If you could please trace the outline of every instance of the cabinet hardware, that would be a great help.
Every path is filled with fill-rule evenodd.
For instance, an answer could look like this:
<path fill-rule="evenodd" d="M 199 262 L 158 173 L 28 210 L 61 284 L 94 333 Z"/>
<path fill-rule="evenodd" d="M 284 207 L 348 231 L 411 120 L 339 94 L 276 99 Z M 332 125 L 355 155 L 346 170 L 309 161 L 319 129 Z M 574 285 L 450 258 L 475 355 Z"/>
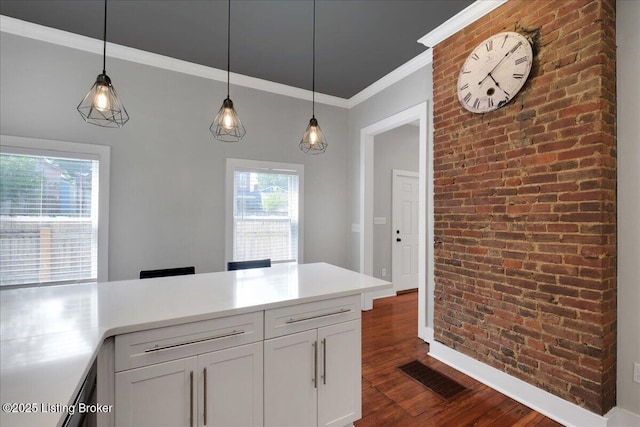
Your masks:
<path fill-rule="evenodd" d="M 177 347 L 194 344 L 202 342 L 214 340 L 232 336 L 244 334 L 246 332 L 242 330 L 238 331 L 234 330 L 232 332 L 226 333 L 210 337 L 194 340 L 184 342 L 180 343 L 163 346 L 156 345 L 152 348 L 144 350 L 144 353 L 148 353 L 152 352 L 161 351 Z"/>
<path fill-rule="evenodd" d="M 190 427 L 193 427 L 193 371 L 190 371 L 190 402 L 189 406 L 190 410 L 189 419 L 189 423 Z"/>
<path fill-rule="evenodd" d="M 314 363 L 314 370 L 313 377 L 312 381 L 313 381 L 314 388 L 317 388 L 317 379 L 318 365 L 317 356 L 318 358 L 317 351 L 317 341 L 315 341 L 312 345 L 313 349 Z"/>
<path fill-rule="evenodd" d="M 326 358 L 327 360 L 326 355 L 327 354 L 326 347 L 327 347 L 326 338 L 323 338 L 322 342 L 323 348 L 323 377 L 322 375 L 323 380 L 323 384 L 326 385 Z"/>
<path fill-rule="evenodd" d="M 333 312 L 322 314 L 304 317 L 295 319 L 294 318 L 290 318 L 285 322 L 288 324 L 320 318 L 330 316 L 337 315 L 349 312 L 351 312 L 351 309 L 347 309 L 343 308 L 341 309 Z"/>
<path fill-rule="evenodd" d="M 203 390 L 204 392 L 204 403 L 203 420 L 203 424 L 206 425 L 207 423 L 207 367 L 203 368 L 204 384 Z"/>

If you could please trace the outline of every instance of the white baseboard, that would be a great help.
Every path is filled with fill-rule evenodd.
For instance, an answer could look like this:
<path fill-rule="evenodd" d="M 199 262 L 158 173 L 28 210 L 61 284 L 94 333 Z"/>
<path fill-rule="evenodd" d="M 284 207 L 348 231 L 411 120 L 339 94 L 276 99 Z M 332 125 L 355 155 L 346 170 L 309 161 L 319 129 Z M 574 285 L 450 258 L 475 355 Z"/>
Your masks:
<path fill-rule="evenodd" d="M 361 303 L 361 311 L 368 311 L 373 309 L 373 300 L 376 299 L 389 297 L 396 296 L 396 292 L 392 290 L 384 290 L 380 291 L 366 292 L 362 294 Z"/>
<path fill-rule="evenodd" d="M 514 377 L 448 347 L 432 339 L 430 346 L 429 355 L 500 392 L 525 405 L 566 426 L 589 427 L 638 426 L 638 424 L 609 424 L 608 416 L 611 412 L 606 417 L 600 416 Z M 620 411 L 616 411 L 615 415 L 628 420 L 635 421 L 634 417 L 628 418 L 626 414 L 620 414 Z"/>
<path fill-rule="evenodd" d="M 608 421 L 607 427 L 635 427 L 640 426 L 640 414 L 636 414 L 626 410 L 618 407 L 615 407 L 605 415 Z"/>

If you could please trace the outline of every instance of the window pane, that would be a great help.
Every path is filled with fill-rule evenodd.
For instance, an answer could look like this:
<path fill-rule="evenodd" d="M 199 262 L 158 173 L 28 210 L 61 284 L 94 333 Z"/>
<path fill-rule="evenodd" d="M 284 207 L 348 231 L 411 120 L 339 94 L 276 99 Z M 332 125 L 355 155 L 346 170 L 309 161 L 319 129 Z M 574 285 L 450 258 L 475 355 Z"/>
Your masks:
<path fill-rule="evenodd" d="M 97 281 L 97 249 L 98 161 L 68 158 L 2 153 L 0 157 L 0 285 L 18 285 L 65 281 Z"/>
<path fill-rule="evenodd" d="M 298 210 L 299 178 L 297 174 L 264 172 L 248 170 L 234 170 L 234 199 L 233 203 L 234 231 L 234 244 L 233 261 L 239 261 L 268 258 L 275 262 L 297 261 L 298 247 Z"/>

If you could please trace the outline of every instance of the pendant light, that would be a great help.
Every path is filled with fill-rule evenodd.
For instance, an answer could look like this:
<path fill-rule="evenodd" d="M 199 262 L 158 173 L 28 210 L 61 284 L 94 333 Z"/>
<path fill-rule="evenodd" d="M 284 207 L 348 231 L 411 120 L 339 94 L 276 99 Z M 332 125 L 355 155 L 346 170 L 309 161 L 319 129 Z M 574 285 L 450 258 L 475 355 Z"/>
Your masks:
<path fill-rule="evenodd" d="M 328 144 L 325 136 L 321 129 L 315 116 L 315 35 L 316 21 L 315 17 L 316 13 L 316 3 L 315 0 L 313 2 L 313 49 L 312 94 L 312 117 L 299 144 L 300 149 L 305 153 L 314 155 L 324 153 Z"/>
<path fill-rule="evenodd" d="M 106 73 L 106 42 L 107 20 L 107 0 L 105 0 L 104 5 L 103 49 L 103 72 L 97 77 L 96 81 L 77 108 L 78 111 L 86 122 L 92 124 L 103 127 L 117 128 L 121 127 L 129 120 L 129 116 L 118 96 L 116 91 Z"/>
<path fill-rule="evenodd" d="M 246 131 L 235 109 L 232 101 L 229 96 L 230 66 L 230 22 L 231 16 L 230 9 L 232 0 L 228 0 L 228 13 L 227 64 L 227 96 L 212 123 L 209 129 L 215 138 L 220 141 L 227 142 L 236 142 L 241 140 L 246 133 Z"/>

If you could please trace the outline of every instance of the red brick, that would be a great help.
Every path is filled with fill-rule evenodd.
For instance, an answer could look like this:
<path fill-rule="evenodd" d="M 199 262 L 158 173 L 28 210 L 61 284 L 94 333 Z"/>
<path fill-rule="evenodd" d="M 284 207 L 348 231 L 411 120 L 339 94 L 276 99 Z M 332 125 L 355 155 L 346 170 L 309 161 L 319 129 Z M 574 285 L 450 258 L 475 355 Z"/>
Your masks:
<path fill-rule="evenodd" d="M 434 173 L 436 257 L 435 270 L 435 335 L 446 345 L 601 415 L 615 404 L 616 159 L 615 50 L 615 2 L 611 0 L 558 0 L 553 2 L 510 0 L 434 48 L 433 76 L 434 82 Z M 466 112 L 459 104 L 456 93 L 457 74 L 470 51 L 489 35 L 512 28 L 540 29 L 537 57 L 529 80 L 515 100 L 498 110 L 481 115 Z"/>

